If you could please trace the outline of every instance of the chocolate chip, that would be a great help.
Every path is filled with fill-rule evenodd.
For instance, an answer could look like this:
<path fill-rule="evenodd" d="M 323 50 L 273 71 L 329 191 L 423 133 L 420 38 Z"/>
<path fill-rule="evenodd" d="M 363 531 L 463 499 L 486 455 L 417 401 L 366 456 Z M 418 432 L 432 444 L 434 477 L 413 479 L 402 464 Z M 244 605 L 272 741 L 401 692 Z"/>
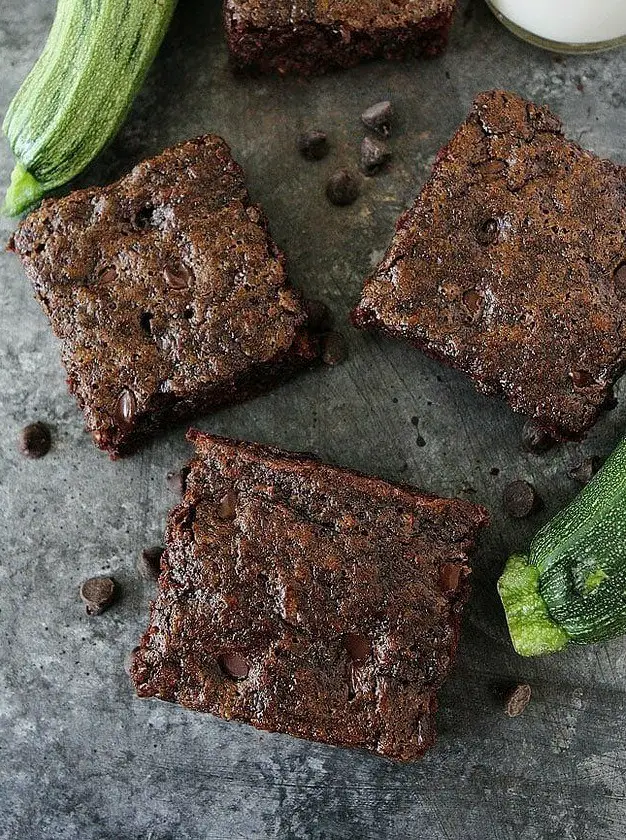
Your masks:
<path fill-rule="evenodd" d="M 298 138 L 298 149 L 301 155 L 306 159 L 310 161 L 315 161 L 323 159 L 329 153 L 329 146 L 326 134 L 322 131 L 312 130 L 301 134 Z"/>
<path fill-rule="evenodd" d="M 49 427 L 41 421 L 37 421 L 28 425 L 21 430 L 18 441 L 18 446 L 20 453 L 26 457 L 33 459 L 37 459 L 46 455 L 49 451 L 51 447 L 51 433 Z"/>
<path fill-rule="evenodd" d="M 134 419 L 136 411 L 136 397 L 132 390 L 128 389 L 124 389 L 118 397 L 115 408 L 114 414 L 116 422 L 120 425 L 125 426 L 131 425 Z"/>
<path fill-rule="evenodd" d="M 225 520 L 232 520 L 236 517 L 237 494 L 232 488 L 229 488 L 220 500 L 216 511 L 219 518 Z"/>
<path fill-rule="evenodd" d="M 440 567 L 439 574 L 439 580 L 441 588 L 443 592 L 452 592 L 456 590 L 460 581 L 461 571 L 461 565 L 454 563 L 445 563 Z"/>
<path fill-rule="evenodd" d="M 343 640 L 344 647 L 353 662 L 364 662 L 371 654 L 371 645 L 369 640 L 361 634 L 348 633 Z"/>
<path fill-rule="evenodd" d="M 146 206 L 137 210 L 134 214 L 132 220 L 132 226 L 137 230 L 146 230 L 152 226 L 153 222 L 154 207 L 151 205 L 146 205 Z"/>
<path fill-rule="evenodd" d="M 80 596 L 84 603 L 88 615 L 95 616 L 102 613 L 115 601 L 116 589 L 114 580 L 109 577 L 92 577 L 83 582 L 80 588 Z"/>
<path fill-rule="evenodd" d="M 497 241 L 500 227 L 499 221 L 491 216 L 479 224 L 476 231 L 476 239 L 479 244 L 483 246 L 487 246 L 493 244 Z"/>
<path fill-rule="evenodd" d="M 505 705 L 505 713 L 510 717 L 515 717 L 523 713 L 530 702 L 532 693 L 530 685 L 526 684 L 519 684 L 511 690 L 507 695 Z"/>
<path fill-rule="evenodd" d="M 348 206 L 355 202 L 360 192 L 360 184 L 358 178 L 347 169 L 341 169 L 332 174 L 327 183 L 326 190 L 326 194 L 329 201 L 336 206 Z"/>
<path fill-rule="evenodd" d="M 545 452 L 552 448 L 555 444 L 554 438 L 533 419 L 528 419 L 522 428 L 521 439 L 523 449 L 532 454 L 540 454 Z"/>
<path fill-rule="evenodd" d="M 391 158 L 391 153 L 386 144 L 381 140 L 365 137 L 362 142 L 360 155 L 361 169 L 368 176 L 374 176 Z"/>
<path fill-rule="evenodd" d="M 143 332 L 148 335 L 151 335 L 152 331 L 151 324 L 152 318 L 154 317 L 153 313 L 149 312 L 143 312 L 140 317 L 140 326 Z"/>
<path fill-rule="evenodd" d="M 342 362 L 346 357 L 346 350 L 344 338 L 341 334 L 335 332 L 331 332 L 323 336 L 322 343 L 322 360 L 326 365 L 333 366 Z"/>
<path fill-rule="evenodd" d="M 381 101 L 371 106 L 364 111 L 361 116 L 361 120 L 366 127 L 386 137 L 391 133 L 391 123 L 393 116 L 393 108 L 390 101 Z"/>
<path fill-rule="evenodd" d="M 504 172 L 506 165 L 504 161 L 498 160 L 488 160 L 477 165 L 476 169 L 485 180 L 489 181 L 494 180 Z"/>
<path fill-rule="evenodd" d="M 474 288 L 463 292 L 463 303 L 471 316 L 473 317 L 479 314 L 482 306 L 482 296 Z"/>
<path fill-rule="evenodd" d="M 539 507 L 539 498 L 533 486 L 529 482 L 522 480 L 516 480 L 505 487 L 503 495 L 503 501 L 506 512 L 512 517 L 517 518 L 525 518 L 534 512 Z"/>
<path fill-rule="evenodd" d="M 148 580 L 155 580 L 159 577 L 160 571 L 160 561 L 164 551 L 164 546 L 154 546 L 152 547 L 143 549 L 141 556 L 138 562 L 138 569 L 142 577 Z"/>
<path fill-rule="evenodd" d="M 615 271 L 613 277 L 616 296 L 621 300 L 626 299 L 626 262 L 623 262 Z"/>
<path fill-rule="evenodd" d="M 308 326 L 315 332 L 324 332 L 331 329 L 333 325 L 333 316 L 326 304 L 319 300 L 312 299 L 305 301 L 305 308 L 308 318 Z"/>
<path fill-rule="evenodd" d="M 169 287 L 175 291 L 187 289 L 191 278 L 191 273 L 187 267 L 181 263 L 175 268 L 169 266 L 164 269 L 163 272 L 164 277 Z"/>
<path fill-rule="evenodd" d="M 574 388 L 581 390 L 590 388 L 599 387 L 599 383 L 597 383 L 592 375 L 589 371 L 582 369 L 570 371 L 570 375 Z"/>
<path fill-rule="evenodd" d="M 106 266 L 101 269 L 98 273 L 97 278 L 98 282 L 106 283 L 110 283 L 114 282 L 117 278 L 117 272 L 115 268 L 110 266 Z"/>
<path fill-rule="evenodd" d="M 230 653 L 226 654 L 222 654 L 218 659 L 219 666 L 227 675 L 235 679 L 245 679 L 249 673 L 249 666 L 245 659 L 240 655 L 236 653 Z"/>
<path fill-rule="evenodd" d="M 597 457 L 593 456 L 579 459 L 575 464 L 573 464 L 568 472 L 569 477 L 584 486 L 589 483 L 599 468 L 599 462 Z"/>
<path fill-rule="evenodd" d="M 490 475 L 494 477 L 500 476 L 499 475 L 501 470 L 497 467 L 492 467 L 490 470 Z"/>

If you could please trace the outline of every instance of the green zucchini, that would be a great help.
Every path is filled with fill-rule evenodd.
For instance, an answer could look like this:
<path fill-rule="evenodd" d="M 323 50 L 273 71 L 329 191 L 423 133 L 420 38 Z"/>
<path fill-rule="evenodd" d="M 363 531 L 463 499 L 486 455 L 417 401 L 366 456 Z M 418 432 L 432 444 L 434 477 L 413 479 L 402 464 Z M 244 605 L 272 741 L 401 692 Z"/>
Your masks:
<path fill-rule="evenodd" d="M 177 0 L 58 0 L 55 18 L 43 51 L 9 107 L 3 127 L 17 161 L 6 196 L 4 211 L 10 215 L 17 215 L 36 203 L 49 191 L 67 182 L 83 170 L 115 135 L 126 116 L 166 32 Z"/>
<path fill-rule="evenodd" d="M 505 609 L 512 643 L 519 654 L 529 656 L 556 652 L 568 645 L 600 642 L 626 633 L 626 439 L 624 439 L 594 478 L 570 504 L 537 533 L 531 544 L 529 555 L 515 555 L 510 558 L 498 583 L 498 590 Z"/>

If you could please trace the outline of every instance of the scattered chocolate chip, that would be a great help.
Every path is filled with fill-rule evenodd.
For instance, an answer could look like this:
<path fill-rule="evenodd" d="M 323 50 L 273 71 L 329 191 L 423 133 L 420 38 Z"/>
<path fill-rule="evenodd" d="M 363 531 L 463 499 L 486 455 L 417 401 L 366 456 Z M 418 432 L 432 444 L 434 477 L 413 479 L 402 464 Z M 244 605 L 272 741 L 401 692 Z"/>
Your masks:
<path fill-rule="evenodd" d="M 495 477 L 499 476 L 500 472 L 500 469 L 496 467 L 492 467 L 490 470 L 490 475 L 494 477 Z"/>
<path fill-rule="evenodd" d="M 616 269 L 613 276 L 615 292 L 618 298 L 622 300 L 626 298 L 626 262 L 624 262 Z"/>
<path fill-rule="evenodd" d="M 345 649 L 353 662 L 364 662 L 371 654 L 371 644 L 367 638 L 359 634 L 350 633 L 345 635 L 343 642 Z"/>
<path fill-rule="evenodd" d="M 582 485 L 588 484 L 599 468 L 599 462 L 596 456 L 580 458 L 570 469 L 568 472 L 569 477 Z"/>
<path fill-rule="evenodd" d="M 346 169 L 340 169 L 331 175 L 327 183 L 326 190 L 326 194 L 329 201 L 336 206 L 348 206 L 355 202 L 360 192 L 360 184 L 358 179 L 353 173 Z"/>
<path fill-rule="evenodd" d="M 26 457 L 33 459 L 37 459 L 46 455 L 49 451 L 51 447 L 51 435 L 49 427 L 41 421 L 37 421 L 28 425 L 21 430 L 18 441 L 18 446 L 20 453 Z"/>
<path fill-rule="evenodd" d="M 479 314 L 482 307 L 482 295 L 474 289 L 469 289 L 463 293 L 463 303 L 470 315 L 474 317 Z"/>
<path fill-rule="evenodd" d="M 330 332 L 323 336 L 322 341 L 322 360 L 326 365 L 333 366 L 342 362 L 346 357 L 346 348 L 344 339 L 341 334 L 334 332 Z"/>
<path fill-rule="evenodd" d="M 366 127 L 386 137 L 391 133 L 391 123 L 393 116 L 393 108 L 390 101 L 381 101 L 371 106 L 362 113 L 361 120 Z"/>
<path fill-rule="evenodd" d="M 480 223 L 476 231 L 476 239 L 479 244 L 483 246 L 487 246 L 493 244 L 497 241 L 500 226 L 498 220 L 494 218 L 489 218 Z"/>
<path fill-rule="evenodd" d="M 540 454 L 545 452 L 552 448 L 555 444 L 555 440 L 545 429 L 541 428 L 535 420 L 529 419 L 522 428 L 521 439 L 523 449 L 532 454 Z"/>
<path fill-rule="evenodd" d="M 365 137 L 362 142 L 360 154 L 360 158 L 361 170 L 368 176 L 374 176 L 391 158 L 391 153 L 387 146 L 383 141 L 369 137 Z"/>
<path fill-rule="evenodd" d="M 149 548 L 143 549 L 138 564 L 139 571 L 142 577 L 148 580 L 155 580 L 159 577 L 160 571 L 160 561 L 164 551 L 164 546 L 154 546 Z"/>
<path fill-rule="evenodd" d="M 301 134 L 298 138 L 298 149 L 301 155 L 306 159 L 310 161 L 315 161 L 323 159 L 329 153 L 329 146 L 327 136 L 323 131 L 313 130 Z"/>
<path fill-rule="evenodd" d="M 175 268 L 168 266 L 163 271 L 164 277 L 170 289 L 175 290 L 175 291 L 187 289 L 191 278 L 191 273 L 187 267 L 181 263 Z"/>
<path fill-rule="evenodd" d="M 235 679 L 245 679 L 249 673 L 249 666 L 245 659 L 240 655 L 236 653 L 230 653 L 226 654 L 222 654 L 218 659 L 219 666 L 227 675 Z"/>
<path fill-rule="evenodd" d="M 522 480 L 517 480 L 510 483 L 505 487 L 503 495 L 503 501 L 506 512 L 511 516 L 515 518 L 525 518 L 534 512 L 539 507 L 539 498 L 534 487 L 529 482 Z"/>
<path fill-rule="evenodd" d="M 101 614 L 112 604 L 115 599 L 116 591 L 115 583 L 113 579 L 109 577 L 92 577 L 83 582 L 80 588 L 80 596 L 84 603 L 88 615 L 93 616 Z"/>
<path fill-rule="evenodd" d="M 439 574 L 439 579 L 441 588 L 443 592 L 452 592 L 456 590 L 460 580 L 461 572 L 461 568 L 459 564 L 451 563 L 445 563 L 440 567 Z"/>
<path fill-rule="evenodd" d="M 227 520 L 233 520 L 236 514 L 237 496 L 236 492 L 231 488 L 229 488 L 220 500 L 217 509 L 217 515 L 220 519 Z"/>
<path fill-rule="evenodd" d="M 333 318 L 332 313 L 325 303 L 319 300 L 313 299 L 305 301 L 305 307 L 308 318 L 308 326 L 315 332 L 324 332 L 331 329 L 333 325 Z"/>
<path fill-rule="evenodd" d="M 510 717 L 515 717 L 523 713 L 530 702 L 532 693 L 530 685 L 526 684 L 519 684 L 510 691 L 507 696 L 505 706 L 505 713 Z"/>
<path fill-rule="evenodd" d="M 124 389 L 120 394 L 117 400 L 114 413 L 116 422 L 121 425 L 128 426 L 133 422 L 136 411 L 136 398 L 132 390 L 128 389 Z"/>

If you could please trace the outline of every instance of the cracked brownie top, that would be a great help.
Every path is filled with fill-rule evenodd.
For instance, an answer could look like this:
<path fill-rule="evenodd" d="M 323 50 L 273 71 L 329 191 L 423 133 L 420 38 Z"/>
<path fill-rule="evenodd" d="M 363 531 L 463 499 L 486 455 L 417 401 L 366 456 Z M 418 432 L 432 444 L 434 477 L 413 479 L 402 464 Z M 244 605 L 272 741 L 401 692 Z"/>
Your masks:
<path fill-rule="evenodd" d="M 435 740 L 436 694 L 451 666 L 457 643 L 461 610 L 467 596 L 467 555 L 479 527 L 487 523 L 486 511 L 469 502 L 431 497 L 416 491 L 318 462 L 315 458 L 193 432 L 189 436 L 197 452 L 189 466 L 183 501 L 169 516 L 158 596 L 152 607 L 150 625 L 133 660 L 132 675 L 139 695 L 157 697 L 262 728 L 338 745 L 366 748 L 397 760 L 419 757 Z"/>
<path fill-rule="evenodd" d="M 357 325 L 404 339 L 470 375 L 481 391 L 503 394 L 513 408 L 535 418 L 544 429 L 559 438 L 580 438 L 612 395 L 612 384 L 623 373 L 626 355 L 626 170 L 565 140 L 560 122 L 551 112 L 504 91 L 491 91 L 478 96 L 466 121 L 438 155 L 431 176 L 413 207 L 400 218 L 394 239 L 383 261 L 364 285 L 361 299 L 352 316 Z"/>

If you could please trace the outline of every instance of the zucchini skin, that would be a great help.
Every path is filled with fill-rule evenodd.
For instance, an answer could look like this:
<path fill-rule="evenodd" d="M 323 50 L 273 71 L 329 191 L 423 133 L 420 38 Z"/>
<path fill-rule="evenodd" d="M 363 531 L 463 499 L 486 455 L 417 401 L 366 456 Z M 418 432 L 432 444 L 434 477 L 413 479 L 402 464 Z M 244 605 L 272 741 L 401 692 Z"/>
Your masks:
<path fill-rule="evenodd" d="M 43 51 L 10 105 L 2 126 L 17 161 L 5 202 L 5 212 L 15 216 L 27 209 L 49 191 L 66 183 L 84 169 L 116 134 L 125 118 L 165 35 L 176 5 L 176 0 L 58 0 L 55 18 Z"/>
<path fill-rule="evenodd" d="M 528 557 L 516 556 L 510 559 L 498 584 L 515 648 L 524 656 L 557 651 L 568 642 L 575 644 L 595 643 L 626 634 L 626 440 L 624 438 L 594 478 L 569 505 L 538 532 L 531 544 Z M 531 604 L 537 606 L 537 595 L 545 607 L 546 619 L 562 633 L 557 640 L 531 639 Z M 520 561 L 536 572 L 534 581 L 527 575 L 525 585 L 514 587 L 521 571 Z"/>

